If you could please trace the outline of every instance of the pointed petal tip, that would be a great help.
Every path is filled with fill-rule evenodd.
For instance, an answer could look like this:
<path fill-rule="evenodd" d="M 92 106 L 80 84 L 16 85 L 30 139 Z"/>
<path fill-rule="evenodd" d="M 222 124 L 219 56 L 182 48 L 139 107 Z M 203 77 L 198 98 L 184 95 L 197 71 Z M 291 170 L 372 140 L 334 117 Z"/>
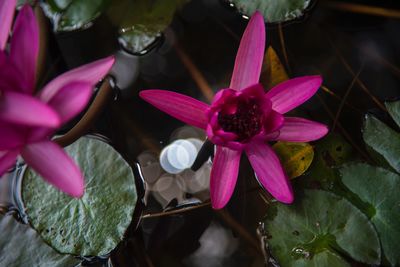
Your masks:
<path fill-rule="evenodd" d="M 256 22 L 262 22 L 264 25 L 265 21 L 264 23 L 264 18 L 261 12 L 257 10 L 258 11 L 255 11 L 251 17 L 253 19 L 258 21 Z"/>
<path fill-rule="evenodd" d="M 75 176 L 73 180 L 68 184 L 62 185 L 64 186 L 55 185 L 58 189 L 65 193 L 74 198 L 79 198 L 83 197 L 85 191 L 84 184 L 84 178 L 82 172 L 78 169 L 74 176 Z"/>
<path fill-rule="evenodd" d="M 228 201 L 224 201 L 224 202 L 221 201 L 217 201 L 211 198 L 211 205 L 214 210 L 218 210 L 223 209 L 226 205 Z"/>
<path fill-rule="evenodd" d="M 321 75 L 312 75 L 307 77 L 310 79 L 310 82 L 314 82 L 316 87 L 318 88 L 322 85 L 323 79 Z"/>
<path fill-rule="evenodd" d="M 83 197 L 85 192 L 83 184 L 82 185 L 82 186 L 76 188 L 75 187 L 73 191 L 65 192 L 68 194 L 72 197 L 75 198 L 81 198 Z"/>
<path fill-rule="evenodd" d="M 159 90 L 155 90 L 149 89 L 151 90 L 144 90 L 139 92 L 139 97 L 143 99 L 143 100 L 147 100 L 152 94 L 157 93 L 153 91 L 157 91 Z"/>
<path fill-rule="evenodd" d="M 208 123 L 208 119 L 206 115 L 206 112 L 209 107 L 207 104 L 193 98 L 173 91 L 154 89 L 144 90 L 139 92 L 139 96 L 144 100 L 155 107 L 162 111 L 179 120 L 185 123 L 202 129 L 206 129 Z"/>
<path fill-rule="evenodd" d="M 104 64 L 106 68 L 109 71 L 115 62 L 115 57 L 116 56 L 112 55 L 110 56 L 109 56 L 105 58 L 99 60 L 99 64 Z"/>
<path fill-rule="evenodd" d="M 21 155 L 27 164 L 41 176 L 45 180 L 63 192 L 73 197 L 79 198 L 84 194 L 84 177 L 78 166 L 61 147 L 51 141 L 43 141 L 30 144 L 25 146 L 21 152 Z"/>
<path fill-rule="evenodd" d="M 294 195 L 291 191 L 290 194 L 280 195 L 282 196 L 278 196 L 274 197 L 277 198 L 275 199 L 282 203 L 287 204 L 292 204 L 294 201 Z"/>
<path fill-rule="evenodd" d="M 259 12 L 255 12 L 251 18 L 242 36 L 236 58 L 229 88 L 240 90 L 255 84 L 259 82 L 265 50 L 265 40 L 266 38 L 264 17 Z"/>
<path fill-rule="evenodd" d="M 12 32 L 10 46 L 10 50 L 9 57 L 20 74 L 19 78 L 24 85 L 22 89 L 27 93 L 32 94 L 35 87 L 36 73 L 37 61 L 39 53 L 39 26 L 33 10 L 29 4 L 25 4 L 19 12 L 15 21 Z"/>
<path fill-rule="evenodd" d="M 18 0 L 9 0 L 7 1 L 0 1 L 0 16 L 2 20 L 2 22 L 0 26 L 0 51 L 4 50 L 8 39 L 12 23 L 16 5 L 17 1 Z"/>
<path fill-rule="evenodd" d="M 48 102 L 66 85 L 73 82 L 84 82 L 89 83 L 94 86 L 107 75 L 115 62 L 115 56 L 112 55 L 92 62 L 73 69 L 66 72 L 60 75 L 48 83 L 39 94 L 39 98 L 46 103 Z"/>

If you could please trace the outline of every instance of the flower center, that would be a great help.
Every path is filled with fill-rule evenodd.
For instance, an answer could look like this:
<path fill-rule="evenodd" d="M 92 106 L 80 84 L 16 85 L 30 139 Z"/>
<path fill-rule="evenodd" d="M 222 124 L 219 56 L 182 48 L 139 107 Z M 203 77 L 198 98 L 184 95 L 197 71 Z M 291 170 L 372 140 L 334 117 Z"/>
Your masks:
<path fill-rule="evenodd" d="M 240 102 L 238 103 L 236 112 L 233 114 L 227 114 L 219 113 L 218 118 L 218 122 L 221 127 L 224 131 L 229 132 L 235 133 L 238 137 L 238 141 L 246 140 L 250 138 L 260 132 L 261 126 L 262 113 L 258 105 L 253 101 L 246 103 Z"/>

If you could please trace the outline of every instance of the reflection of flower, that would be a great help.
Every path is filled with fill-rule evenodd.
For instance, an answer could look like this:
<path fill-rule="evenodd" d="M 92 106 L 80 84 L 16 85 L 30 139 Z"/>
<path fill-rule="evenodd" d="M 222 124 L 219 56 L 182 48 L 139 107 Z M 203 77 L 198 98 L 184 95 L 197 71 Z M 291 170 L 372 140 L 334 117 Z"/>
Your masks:
<path fill-rule="evenodd" d="M 215 96 L 211 106 L 189 97 L 173 92 L 158 90 L 149 90 L 143 91 L 139 94 L 143 99 L 172 116 L 186 123 L 205 129 L 210 140 L 217 145 L 211 176 L 210 186 L 212 206 L 217 209 L 224 207 L 232 195 L 237 178 L 241 153 L 246 153 L 254 169 L 261 184 L 278 200 L 285 203 L 291 203 L 293 199 L 293 193 L 289 182 L 276 155 L 266 142 L 277 140 L 296 142 L 305 142 L 319 139 L 327 133 L 327 126 L 301 118 L 289 117 L 283 117 L 282 115 L 308 100 L 318 90 L 322 81 L 319 76 L 309 76 L 292 79 L 278 85 L 265 94 L 262 86 L 258 84 L 263 59 L 265 44 L 265 31 L 263 17 L 257 11 L 252 17 L 243 35 L 238 52 L 231 81 L 230 88 L 221 90 Z"/>
<path fill-rule="evenodd" d="M 34 95 L 36 75 L 36 67 L 39 49 L 39 31 L 37 22 L 30 6 L 26 5 L 22 8 L 17 17 L 13 28 L 9 51 L 5 50 L 16 4 L 16 0 L 0 1 L 0 137 L 0 176 L 14 164 L 16 157 L 20 154 L 28 164 L 49 182 L 72 196 L 78 197 L 83 194 L 83 178 L 79 169 L 75 164 L 59 146 L 48 139 L 60 125 L 66 122 L 82 111 L 90 99 L 94 85 L 108 72 L 114 61 L 113 57 L 103 59 L 70 71 L 56 78 L 46 85 L 39 94 Z"/>

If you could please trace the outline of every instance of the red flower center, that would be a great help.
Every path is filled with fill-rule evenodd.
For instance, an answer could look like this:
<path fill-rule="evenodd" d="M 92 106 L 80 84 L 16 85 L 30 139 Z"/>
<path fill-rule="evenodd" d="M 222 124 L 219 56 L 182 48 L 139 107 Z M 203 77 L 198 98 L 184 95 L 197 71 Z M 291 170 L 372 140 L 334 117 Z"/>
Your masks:
<path fill-rule="evenodd" d="M 240 101 L 237 105 L 236 113 L 230 114 L 224 114 L 220 112 L 218 115 L 218 122 L 221 127 L 224 131 L 229 132 L 235 133 L 238 137 L 238 141 L 243 141 L 248 139 L 254 136 L 259 133 L 262 127 L 262 113 L 258 105 L 254 101 L 246 102 Z"/>

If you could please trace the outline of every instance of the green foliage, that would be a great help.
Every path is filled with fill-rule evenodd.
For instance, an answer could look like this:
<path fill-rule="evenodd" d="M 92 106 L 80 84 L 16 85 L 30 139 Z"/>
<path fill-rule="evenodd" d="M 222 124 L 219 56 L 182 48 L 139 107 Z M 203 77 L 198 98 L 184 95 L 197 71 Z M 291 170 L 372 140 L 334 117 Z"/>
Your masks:
<path fill-rule="evenodd" d="M 263 226 L 268 234 L 268 241 L 272 254 L 278 261 L 281 266 L 351 266 L 342 255 L 349 256 L 355 260 L 369 264 L 380 264 L 380 245 L 376 231 L 366 216 L 346 199 L 328 192 L 317 190 L 305 190 L 304 195 L 298 196 L 295 203 L 291 205 L 275 203 L 269 207 Z"/>
<path fill-rule="evenodd" d="M 389 113 L 398 126 L 400 127 L 400 101 L 397 101 L 393 102 L 386 102 L 385 104 L 387 108 Z"/>
<path fill-rule="evenodd" d="M 365 121 L 363 136 L 365 143 L 377 153 L 387 161 L 387 162 L 395 171 L 400 172 L 400 134 L 393 130 L 385 124 L 373 116 L 367 115 Z M 395 110 L 392 111 L 395 112 Z"/>
<path fill-rule="evenodd" d="M 400 196 L 398 192 L 400 187 L 400 176 L 383 168 L 376 167 L 361 163 L 344 166 L 340 171 L 343 184 L 352 192 L 357 195 L 364 204 L 364 213 L 367 214 L 378 232 L 381 242 L 384 254 L 393 267 L 400 265 L 400 255 L 398 251 L 397 245 L 400 238 Z"/>
<path fill-rule="evenodd" d="M 337 170 L 340 165 L 353 159 L 354 157 L 354 152 L 350 144 L 349 145 L 342 136 L 335 134 L 331 134 L 326 137 L 316 142 L 314 150 L 315 150 L 315 155 L 314 160 L 305 176 L 298 180 L 297 182 L 306 188 L 319 188 L 327 190 L 336 191 L 337 189 L 337 183 L 340 179 Z"/>
<path fill-rule="evenodd" d="M 27 225 L 22 224 L 18 222 L 10 215 L 0 215 L 0 266 L 26 267 L 27 266 L 53 267 L 76 266 L 80 261 L 80 260 L 70 255 L 64 255 L 57 253 L 54 249 L 47 245 L 33 229 Z"/>
<path fill-rule="evenodd" d="M 301 17 L 304 13 L 306 9 L 310 6 L 311 1 L 309 0 L 250 0 L 228 0 L 234 4 L 240 12 L 250 17 L 256 10 L 260 11 L 263 15 L 266 22 L 270 23 L 283 22 L 295 19 Z"/>
<path fill-rule="evenodd" d="M 45 182 L 35 172 L 28 168 L 24 175 L 22 190 L 22 196 L 30 222 L 44 240 L 59 252 L 85 256 L 92 255 L 103 255 L 109 253 L 121 241 L 126 230 L 131 222 L 133 213 L 137 200 L 137 193 L 135 185 L 135 178 L 131 168 L 125 160 L 109 145 L 101 141 L 90 138 L 82 138 L 66 148 L 66 152 L 78 163 L 85 177 L 85 194 L 81 199 L 72 198 Z"/>
<path fill-rule="evenodd" d="M 106 8 L 111 0 L 48 0 L 43 3 L 44 10 L 47 16 L 52 20 L 54 29 L 56 31 L 69 31 L 84 28 L 88 26 L 91 21 L 98 17 Z"/>

